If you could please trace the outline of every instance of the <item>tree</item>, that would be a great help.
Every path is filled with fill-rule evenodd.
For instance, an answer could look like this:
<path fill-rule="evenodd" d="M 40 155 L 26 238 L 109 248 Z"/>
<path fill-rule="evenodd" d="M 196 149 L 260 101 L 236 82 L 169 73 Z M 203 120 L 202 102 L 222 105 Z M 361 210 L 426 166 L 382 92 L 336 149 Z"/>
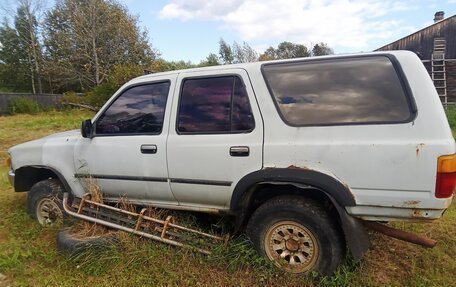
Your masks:
<path fill-rule="evenodd" d="M 26 63 L 27 55 L 25 51 L 20 48 L 20 40 L 15 29 L 9 25 L 8 21 L 5 18 L 0 29 L 0 88 L 10 91 L 30 91 L 30 86 L 27 85 L 29 75 L 29 70 Z"/>
<path fill-rule="evenodd" d="M 60 0 L 46 16 L 44 30 L 46 55 L 49 66 L 48 72 L 53 82 L 60 90 L 70 87 L 79 86 L 78 90 L 86 90 L 99 85 L 106 81 L 110 71 L 114 66 L 124 64 L 132 64 L 146 67 L 150 65 L 158 53 L 149 46 L 147 33 L 139 28 L 137 19 L 129 14 L 126 8 L 114 0 Z"/>
<path fill-rule="evenodd" d="M 213 53 L 210 53 L 206 58 L 206 60 L 202 61 L 201 62 L 198 66 L 202 66 L 200 67 L 207 66 L 213 66 L 220 65 L 219 59 L 217 55 Z"/>
<path fill-rule="evenodd" d="M 187 69 L 196 67 L 197 66 L 193 64 L 189 61 L 186 61 L 188 62 L 182 60 L 178 61 L 167 61 L 163 59 L 159 59 L 155 60 L 150 67 L 153 72 L 160 72 L 176 70 Z"/>
<path fill-rule="evenodd" d="M 41 68 L 42 57 L 41 50 L 41 46 L 38 40 L 38 22 L 35 14 L 40 10 L 42 6 L 40 1 L 24 0 L 19 0 L 17 11 L 15 18 L 15 26 L 19 40 L 19 48 L 27 54 L 27 65 L 30 72 L 29 74 L 33 93 L 37 93 L 36 85 L 38 85 L 38 92 L 42 93 Z"/>
<path fill-rule="evenodd" d="M 317 45 L 316 43 L 312 49 L 312 55 L 315 56 L 330 55 L 334 54 L 334 51 L 325 43 L 318 43 Z"/>
<path fill-rule="evenodd" d="M 9 86 L 15 91 L 23 91 L 42 92 L 42 55 L 38 32 L 39 24 L 37 16 L 42 9 L 42 5 L 41 0 L 17 0 L 17 7 L 16 11 L 1 7 L 12 17 L 15 27 L 11 27 L 6 19 L 3 21 L 0 34 L 1 50 L 1 73 L 2 77 L 0 81 L 4 82 L 3 86 Z"/>
<path fill-rule="evenodd" d="M 229 64 L 240 63 L 253 62 L 258 60 L 258 53 L 252 48 L 250 46 L 247 42 L 243 42 L 242 46 L 235 41 L 232 46 L 228 45 L 222 38 L 219 42 L 219 51 L 220 59 L 223 64 Z"/>
<path fill-rule="evenodd" d="M 230 45 L 226 43 L 223 39 L 220 39 L 219 44 L 219 50 L 220 60 L 221 60 L 223 64 L 232 64 L 234 61 L 234 57 L 233 52 Z"/>
<path fill-rule="evenodd" d="M 243 42 L 243 46 L 239 45 L 236 41 L 233 44 L 233 48 L 232 48 L 234 56 L 234 63 L 242 63 L 253 62 L 258 60 L 258 53 L 252 48 L 250 46 L 247 42 Z"/>
<path fill-rule="evenodd" d="M 310 53 L 305 45 L 284 41 L 285 42 L 280 43 L 277 48 L 271 47 L 265 50 L 265 51 L 260 57 L 261 60 L 287 59 L 294 58 L 305 57 L 309 57 Z"/>

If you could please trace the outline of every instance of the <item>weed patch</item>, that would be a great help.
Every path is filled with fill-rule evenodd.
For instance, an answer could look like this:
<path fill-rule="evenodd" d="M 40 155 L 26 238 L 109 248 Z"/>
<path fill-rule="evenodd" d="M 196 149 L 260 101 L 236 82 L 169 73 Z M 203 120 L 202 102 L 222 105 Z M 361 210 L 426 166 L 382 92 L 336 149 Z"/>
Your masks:
<path fill-rule="evenodd" d="M 8 102 L 8 110 L 9 114 L 32 114 L 32 115 L 45 111 L 44 107 L 34 100 L 29 98 L 23 97 L 20 97 L 12 99 Z"/>
<path fill-rule="evenodd" d="M 360 263 L 355 263 L 348 259 L 331 278 L 319 278 L 315 276 L 302 276 L 282 273 L 269 263 L 264 261 L 243 237 L 233 239 L 231 244 L 217 247 L 211 256 L 206 256 L 187 250 L 144 239 L 124 233 L 117 234 L 121 244 L 105 249 L 83 253 L 73 257 L 56 251 L 55 237 L 57 232 L 57 227 L 41 227 L 27 215 L 25 209 L 26 193 L 15 193 L 8 183 L 5 165 L 0 165 L 0 257 L 0 273 L 7 277 L 0 282 L 0 286 L 187 286 L 407 286 L 453 286 L 456 281 L 456 208 L 453 204 L 441 219 L 432 223 L 394 223 L 395 227 L 424 234 L 439 241 L 436 247 L 429 249 L 403 242 L 375 233 L 371 234 L 372 247 Z M 6 149 L 13 145 L 60 131 L 79 128 L 81 120 L 92 117 L 92 112 L 72 110 L 68 112 L 57 112 L 39 113 L 35 115 L 21 114 L 0 118 L 0 163 L 4 162 L 7 156 Z M 225 222 L 203 215 L 188 213 L 186 219 L 175 215 L 179 224 L 191 224 L 218 233 L 231 229 Z M 456 122 L 456 112 L 446 112 L 453 128 Z"/>

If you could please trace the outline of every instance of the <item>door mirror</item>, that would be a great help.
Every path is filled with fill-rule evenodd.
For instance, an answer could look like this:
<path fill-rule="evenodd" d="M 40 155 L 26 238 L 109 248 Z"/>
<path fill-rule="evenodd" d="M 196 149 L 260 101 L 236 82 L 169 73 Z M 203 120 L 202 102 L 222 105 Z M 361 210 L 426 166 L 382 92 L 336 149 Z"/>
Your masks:
<path fill-rule="evenodd" d="M 92 123 L 90 119 L 86 119 L 88 120 L 84 120 L 81 125 L 81 133 L 84 138 L 92 138 L 93 136 L 93 127 Z"/>

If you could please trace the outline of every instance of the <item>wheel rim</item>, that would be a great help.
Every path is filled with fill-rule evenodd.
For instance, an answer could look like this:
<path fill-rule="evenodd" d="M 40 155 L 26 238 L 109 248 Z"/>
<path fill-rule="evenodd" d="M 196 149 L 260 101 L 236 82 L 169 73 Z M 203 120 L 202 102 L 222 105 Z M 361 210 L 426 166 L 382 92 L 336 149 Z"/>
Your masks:
<path fill-rule="evenodd" d="M 311 231 L 303 225 L 293 221 L 282 221 L 271 226 L 267 231 L 264 245 L 267 257 L 281 268 L 289 272 L 296 273 L 301 273 L 311 270 L 315 265 L 319 255 L 319 248 L 317 240 Z"/>
<path fill-rule="evenodd" d="M 36 214 L 38 221 L 41 225 L 51 225 L 60 220 L 63 218 L 63 214 L 60 208 L 55 199 L 48 198 L 44 198 L 39 201 L 37 205 Z"/>

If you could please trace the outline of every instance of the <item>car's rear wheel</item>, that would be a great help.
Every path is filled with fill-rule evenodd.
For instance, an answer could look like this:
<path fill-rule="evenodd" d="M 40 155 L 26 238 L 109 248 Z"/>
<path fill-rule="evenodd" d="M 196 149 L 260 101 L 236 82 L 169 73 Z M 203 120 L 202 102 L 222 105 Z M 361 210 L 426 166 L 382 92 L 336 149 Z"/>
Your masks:
<path fill-rule="evenodd" d="M 282 196 L 273 198 L 262 205 L 254 212 L 247 225 L 247 233 L 259 252 L 284 271 L 295 273 L 305 273 L 316 271 L 323 275 L 331 275 L 337 268 L 345 255 L 345 245 L 339 229 L 330 215 L 320 204 L 310 199 L 294 196 Z"/>
<path fill-rule="evenodd" d="M 34 184 L 28 193 L 27 202 L 27 212 L 42 225 L 53 225 L 58 222 L 63 220 L 64 212 L 62 202 L 64 187 L 58 179 L 47 179 Z"/>

